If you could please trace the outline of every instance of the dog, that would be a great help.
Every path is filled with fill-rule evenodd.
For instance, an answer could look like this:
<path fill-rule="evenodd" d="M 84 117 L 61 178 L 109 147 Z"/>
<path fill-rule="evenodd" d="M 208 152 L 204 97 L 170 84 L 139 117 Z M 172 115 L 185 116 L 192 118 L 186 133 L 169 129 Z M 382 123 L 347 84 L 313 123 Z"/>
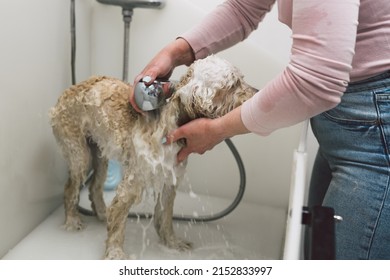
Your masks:
<path fill-rule="evenodd" d="M 127 259 L 123 247 L 127 215 L 131 207 L 141 201 L 143 192 L 147 188 L 152 188 L 156 195 L 156 205 L 154 211 L 154 226 L 161 242 L 168 247 L 182 251 L 191 249 L 193 244 L 177 237 L 174 232 L 172 222 L 174 200 L 177 188 L 184 176 L 186 161 L 177 165 L 176 156 L 186 140 L 168 144 L 162 144 L 162 139 L 170 132 L 185 123 L 197 118 L 219 118 L 239 106 L 257 91 L 245 82 L 239 70 L 224 59 L 212 55 L 204 59 L 195 61 L 181 78 L 175 88 L 175 92 L 164 106 L 151 113 L 144 115 L 135 111 L 128 100 L 132 86 L 118 79 L 102 76 L 95 76 L 68 89 L 60 96 L 57 103 L 50 111 L 50 119 L 53 133 L 69 168 L 69 177 L 65 185 L 64 196 L 65 218 L 64 229 L 72 231 L 82 230 L 84 225 L 78 212 L 79 191 L 90 169 L 94 170 L 89 189 L 89 198 L 94 212 L 99 220 L 107 221 L 107 235 L 104 259 Z M 123 166 L 123 178 L 116 190 L 116 194 L 107 210 L 103 197 L 103 189 L 109 159 L 117 159 Z"/>

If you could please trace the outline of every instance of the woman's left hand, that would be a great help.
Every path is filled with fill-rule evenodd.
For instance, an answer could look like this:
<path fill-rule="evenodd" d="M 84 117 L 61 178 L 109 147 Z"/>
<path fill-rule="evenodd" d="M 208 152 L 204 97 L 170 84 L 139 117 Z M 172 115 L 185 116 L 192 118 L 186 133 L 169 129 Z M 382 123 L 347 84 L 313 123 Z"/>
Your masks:
<path fill-rule="evenodd" d="M 166 144 L 170 144 L 181 139 L 186 139 L 186 145 L 178 152 L 177 159 L 178 163 L 183 161 L 192 153 L 202 154 L 211 149 L 220 142 L 224 140 L 222 133 L 218 130 L 218 119 L 213 119 L 199 118 L 201 119 L 196 119 L 178 128 L 167 135 L 166 140 Z"/>

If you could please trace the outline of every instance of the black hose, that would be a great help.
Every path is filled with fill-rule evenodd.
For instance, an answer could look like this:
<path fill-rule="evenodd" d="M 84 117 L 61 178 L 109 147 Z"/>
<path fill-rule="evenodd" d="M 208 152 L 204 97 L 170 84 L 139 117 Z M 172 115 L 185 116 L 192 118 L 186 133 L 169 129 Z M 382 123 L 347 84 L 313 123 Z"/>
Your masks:
<path fill-rule="evenodd" d="M 181 215 L 183 216 L 174 216 L 173 219 L 179 221 L 202 222 L 207 222 L 219 219 L 231 213 L 238 205 L 242 199 L 245 190 L 246 180 L 245 169 L 239 153 L 233 143 L 230 139 L 225 139 L 225 141 L 232 153 L 236 161 L 239 170 L 240 178 L 239 190 L 233 202 L 225 209 L 220 212 L 215 214 L 197 217 Z M 76 57 L 76 41 L 75 8 L 75 0 L 71 0 L 71 62 L 72 84 L 76 83 L 75 65 Z M 129 40 L 128 36 L 131 18 L 132 16 L 132 11 L 127 11 L 123 10 L 123 16 L 125 24 L 125 37 L 124 44 L 125 48 L 124 53 L 124 61 L 123 76 L 124 80 L 127 80 L 127 70 L 128 56 L 127 52 L 129 44 Z M 151 218 L 154 214 L 144 213 L 129 213 L 128 218 Z M 96 214 L 92 211 L 79 206 L 78 207 L 79 213 L 89 216 L 95 216 Z M 93 170 L 91 170 L 87 177 L 86 181 L 79 187 L 82 188 L 88 184 L 93 175 Z"/>
<path fill-rule="evenodd" d="M 208 222 L 220 219 L 225 216 L 231 213 L 239 204 L 244 194 L 246 181 L 245 169 L 239 153 L 230 139 L 225 139 L 225 142 L 228 146 L 233 154 L 237 164 L 239 170 L 240 178 L 239 190 L 235 198 L 231 204 L 225 209 L 218 213 L 214 214 L 196 217 L 183 215 L 179 216 L 173 216 L 173 219 L 178 221 L 201 222 Z M 154 215 L 150 213 L 129 213 L 127 218 L 150 218 Z M 78 208 L 80 213 L 89 216 L 95 216 L 96 214 L 92 211 L 79 206 Z M 93 171 L 91 171 L 82 187 L 86 187 L 91 179 L 93 175 Z"/>
<path fill-rule="evenodd" d="M 75 6 L 75 0 L 71 0 L 71 13 L 70 17 L 71 29 L 71 70 L 72 78 L 71 76 L 72 81 L 72 85 L 75 85 L 76 83 L 76 73 L 75 69 L 76 53 L 76 25 Z"/>

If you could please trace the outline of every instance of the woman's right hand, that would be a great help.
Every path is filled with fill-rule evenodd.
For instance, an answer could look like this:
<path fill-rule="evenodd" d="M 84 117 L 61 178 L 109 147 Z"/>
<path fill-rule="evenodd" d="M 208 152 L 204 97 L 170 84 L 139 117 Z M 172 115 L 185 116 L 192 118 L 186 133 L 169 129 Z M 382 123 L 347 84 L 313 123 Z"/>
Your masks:
<path fill-rule="evenodd" d="M 194 61 L 194 57 L 192 49 L 188 43 L 183 38 L 179 38 L 165 47 L 147 64 L 147 66 L 136 77 L 134 80 L 134 85 L 145 77 L 149 77 L 145 83 L 147 85 L 149 85 L 158 78 L 163 79 L 169 79 L 175 67 L 184 64 L 189 65 Z M 131 90 L 129 98 L 131 104 L 136 111 L 141 112 L 143 111 L 136 104 L 133 90 Z"/>

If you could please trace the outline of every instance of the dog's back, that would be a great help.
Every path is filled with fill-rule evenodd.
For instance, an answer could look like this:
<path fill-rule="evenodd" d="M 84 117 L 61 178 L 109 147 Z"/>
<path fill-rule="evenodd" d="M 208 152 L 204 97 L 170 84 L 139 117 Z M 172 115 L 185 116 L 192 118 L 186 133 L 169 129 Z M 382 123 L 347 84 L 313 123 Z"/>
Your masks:
<path fill-rule="evenodd" d="M 102 153 L 110 158 L 120 156 L 123 141 L 128 135 L 128 131 L 138 116 L 128 102 L 130 86 L 116 79 L 101 76 L 91 78 L 66 90 L 60 97 L 56 105 L 50 112 L 50 116 L 54 134 L 60 146 L 65 145 L 72 145 L 66 141 L 73 141 L 84 142 L 89 137 L 101 147 L 108 148 Z M 62 151 L 65 153 L 70 150 L 66 148 Z M 67 158 L 67 154 L 63 155 Z"/>

